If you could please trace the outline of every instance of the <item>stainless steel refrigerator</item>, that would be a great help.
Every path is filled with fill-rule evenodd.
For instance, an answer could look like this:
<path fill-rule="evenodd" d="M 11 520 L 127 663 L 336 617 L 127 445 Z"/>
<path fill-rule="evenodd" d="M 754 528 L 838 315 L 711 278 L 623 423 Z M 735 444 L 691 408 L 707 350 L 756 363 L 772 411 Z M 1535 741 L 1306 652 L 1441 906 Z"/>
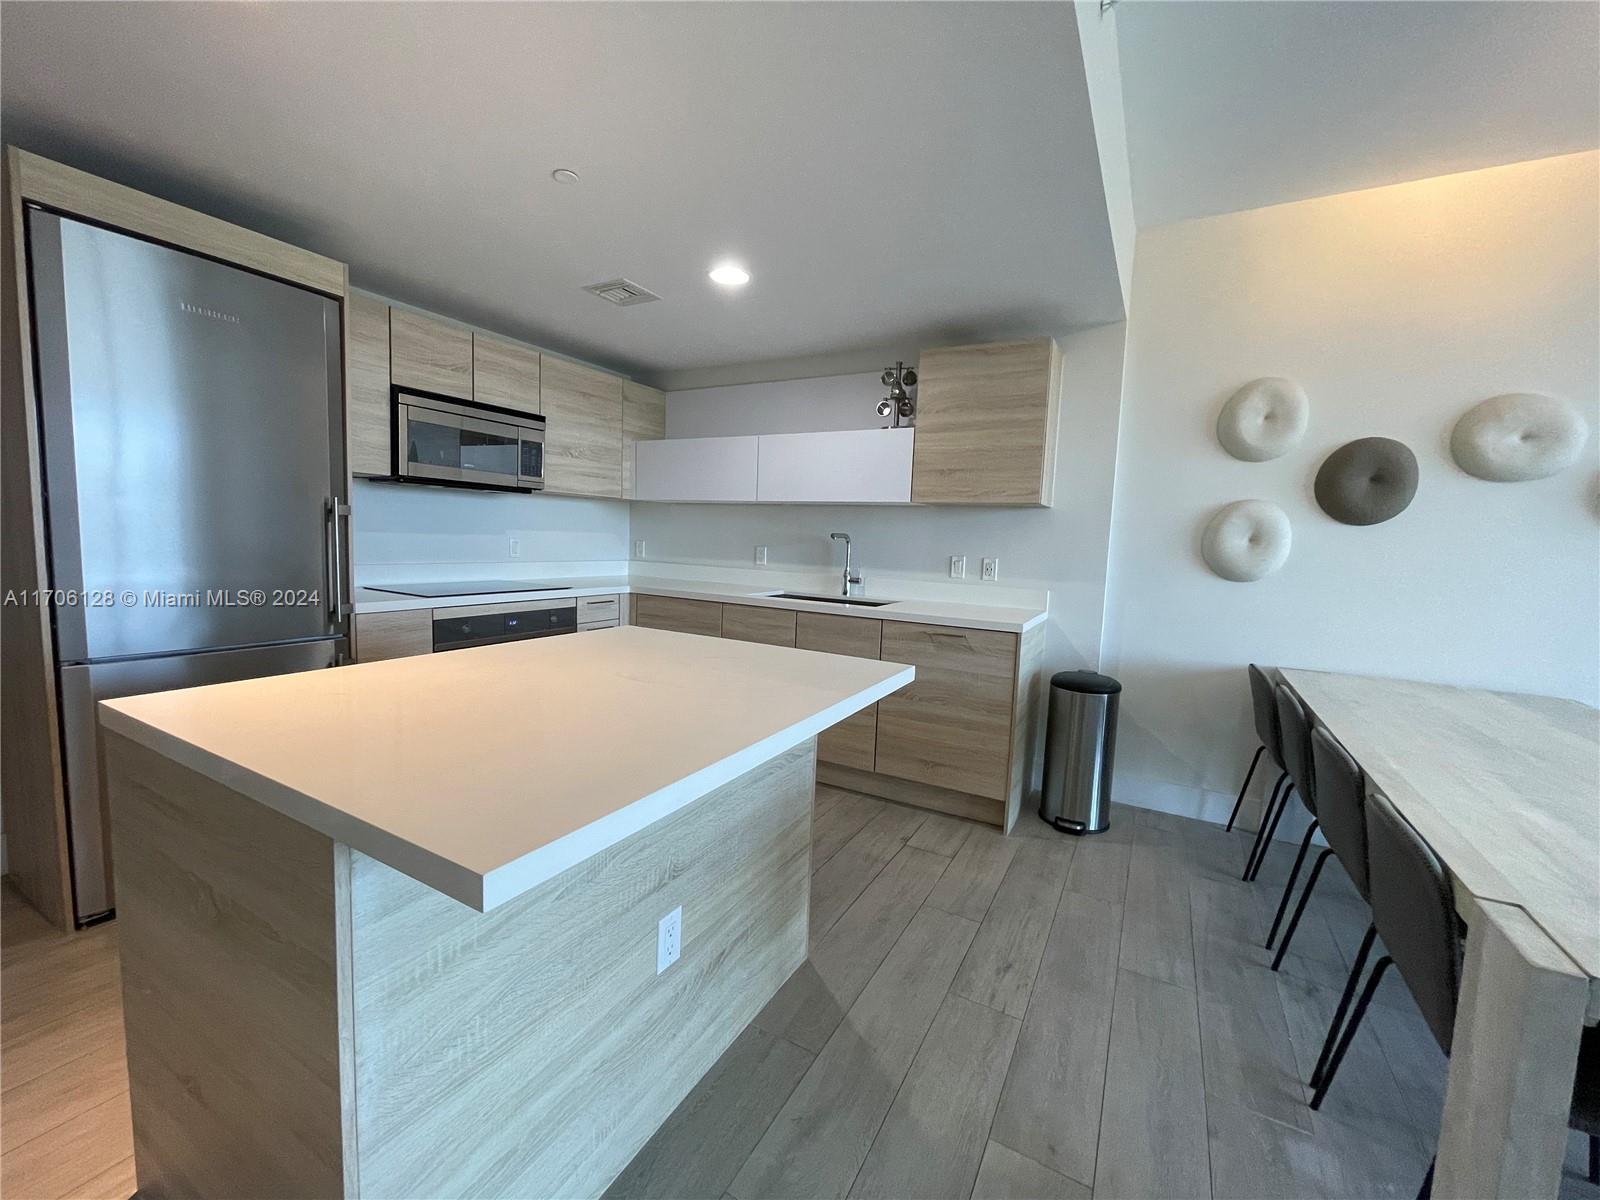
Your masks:
<path fill-rule="evenodd" d="M 339 306 L 326 296 L 201 257 L 35 208 L 26 213 L 59 710 L 77 922 L 101 919 L 113 909 L 107 813 L 94 704 L 102 699 L 337 665 L 344 658 L 348 632 L 342 521 L 346 509 Z"/>

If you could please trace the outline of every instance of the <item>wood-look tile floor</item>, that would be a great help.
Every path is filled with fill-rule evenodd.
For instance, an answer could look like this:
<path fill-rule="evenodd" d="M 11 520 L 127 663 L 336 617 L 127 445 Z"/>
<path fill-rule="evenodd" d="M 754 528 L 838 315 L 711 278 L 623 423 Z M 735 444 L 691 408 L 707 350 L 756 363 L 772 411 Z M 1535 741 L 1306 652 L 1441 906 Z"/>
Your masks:
<path fill-rule="evenodd" d="M 1293 851 L 1278 844 L 1254 887 L 1237 880 L 1249 839 L 1211 825 L 1119 807 L 1108 834 L 1070 840 L 1026 815 L 1012 838 L 956 820 L 821 786 L 814 837 L 811 958 L 737 1040 L 611 1188 L 611 1197 L 1090 1197 L 1347 1197 L 1415 1195 L 1437 1127 L 1446 1065 L 1402 986 L 1384 987 L 1321 1113 L 1309 1112 L 1304 1083 L 1367 918 L 1347 879 L 1326 875 L 1280 974 L 1260 946 Z M 114 924 L 70 937 L 54 932 L 7 889 L 0 921 L 0 1187 L 5 1200 L 125 1200 L 134 1190 Z M 1600 1200 L 1583 1178 L 1585 1144 L 1572 1137 L 1562 1200 Z"/>

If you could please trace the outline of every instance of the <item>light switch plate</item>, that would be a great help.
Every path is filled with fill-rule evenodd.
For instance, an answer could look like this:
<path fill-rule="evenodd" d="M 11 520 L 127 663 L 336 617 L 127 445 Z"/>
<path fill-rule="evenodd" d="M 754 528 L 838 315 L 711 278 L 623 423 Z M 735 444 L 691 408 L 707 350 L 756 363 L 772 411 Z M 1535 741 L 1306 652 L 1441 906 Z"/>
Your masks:
<path fill-rule="evenodd" d="M 646 542 L 642 539 L 637 539 L 633 541 L 633 557 L 636 559 L 643 559 L 646 554 Z"/>
<path fill-rule="evenodd" d="M 998 581 L 999 558 L 983 558 L 981 568 L 981 580 L 986 581 Z"/>
<path fill-rule="evenodd" d="M 951 579 L 964 579 L 966 572 L 966 560 L 964 555 L 952 555 L 949 560 L 949 574 Z"/>
<path fill-rule="evenodd" d="M 765 566 L 768 562 L 768 546 L 756 546 L 754 552 L 754 565 Z"/>
<path fill-rule="evenodd" d="M 515 537 L 508 538 L 508 545 L 509 557 L 512 559 L 517 559 L 521 557 L 521 552 L 520 539 Z"/>
<path fill-rule="evenodd" d="M 679 959 L 681 951 L 681 928 L 682 910 L 680 905 L 660 920 L 658 927 L 657 970 L 659 975 Z"/>

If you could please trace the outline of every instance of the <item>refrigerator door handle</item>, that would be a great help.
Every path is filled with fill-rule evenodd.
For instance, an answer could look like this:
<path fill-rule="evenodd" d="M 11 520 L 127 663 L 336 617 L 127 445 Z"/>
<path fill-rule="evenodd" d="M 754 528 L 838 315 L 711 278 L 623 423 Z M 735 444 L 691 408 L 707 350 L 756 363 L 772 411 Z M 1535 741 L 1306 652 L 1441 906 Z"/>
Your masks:
<path fill-rule="evenodd" d="M 324 562 L 327 591 L 327 610 L 330 623 L 337 623 L 341 616 L 338 594 L 338 503 L 332 496 L 324 501 Z"/>

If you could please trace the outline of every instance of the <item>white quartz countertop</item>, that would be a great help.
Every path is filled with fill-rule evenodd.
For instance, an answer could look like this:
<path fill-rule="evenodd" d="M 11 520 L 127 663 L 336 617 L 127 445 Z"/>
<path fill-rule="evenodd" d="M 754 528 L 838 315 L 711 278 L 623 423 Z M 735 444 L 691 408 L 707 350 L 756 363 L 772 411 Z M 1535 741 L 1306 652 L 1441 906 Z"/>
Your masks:
<path fill-rule="evenodd" d="M 548 638 L 106 701 L 99 705 L 102 724 L 481 911 L 492 909 L 623 839 L 911 682 L 915 670 L 907 665 L 624 626 L 573 637 Z"/>
<path fill-rule="evenodd" d="M 796 600 L 762 594 L 775 588 L 755 589 L 743 584 L 632 576 L 624 577 L 529 581 L 538 592 L 495 593 L 433 598 L 401 596 L 367 587 L 355 589 L 354 610 L 357 614 L 509 602 L 607 594 L 647 594 L 804 611 L 1020 633 L 1045 621 L 1047 613 L 1040 609 L 933 600 L 895 599 L 888 594 L 864 597 L 890 601 L 880 606 L 851 606 L 820 600 Z M 554 584 L 566 585 L 556 590 L 547 590 Z"/>

